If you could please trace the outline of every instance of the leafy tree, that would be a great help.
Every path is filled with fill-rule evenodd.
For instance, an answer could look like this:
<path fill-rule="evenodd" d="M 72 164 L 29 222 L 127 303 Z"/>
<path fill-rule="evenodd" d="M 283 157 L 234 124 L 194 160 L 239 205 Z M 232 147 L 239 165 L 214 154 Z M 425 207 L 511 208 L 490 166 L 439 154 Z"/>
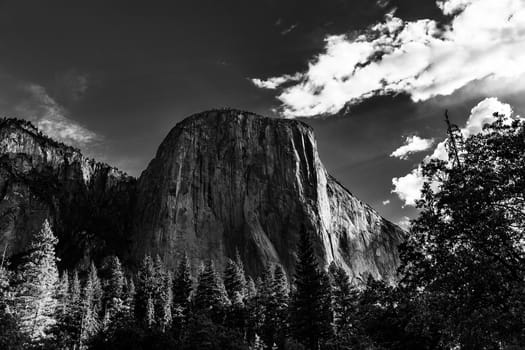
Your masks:
<path fill-rule="evenodd" d="M 298 247 L 298 258 L 296 266 L 296 290 L 293 296 L 291 312 L 291 321 L 292 331 L 296 340 L 300 341 L 308 350 L 316 350 L 320 348 L 322 343 L 331 337 L 331 312 L 329 302 L 329 288 L 326 284 L 326 274 L 319 269 L 309 233 L 303 228 Z"/>
<path fill-rule="evenodd" d="M 422 304 L 433 305 L 427 314 L 440 323 L 441 342 L 450 347 L 459 346 L 463 349 L 480 349 L 525 344 L 524 323 L 521 316 L 524 311 L 525 252 L 523 248 L 525 229 L 525 129 L 523 121 L 506 122 L 501 116 L 481 133 L 470 137 L 462 142 L 454 142 L 455 135 L 449 136 L 450 162 L 432 161 L 424 166 L 423 172 L 429 180 L 422 191 L 423 199 L 418 203 L 421 213 L 413 223 L 410 236 L 402 252 L 404 283 L 417 291 Z"/>
<path fill-rule="evenodd" d="M 59 276 L 56 264 L 57 259 L 55 253 L 55 247 L 58 242 L 52 231 L 48 220 L 45 220 L 40 231 L 34 235 L 30 244 L 29 253 L 26 260 L 19 268 L 17 272 L 14 299 L 16 313 L 20 321 L 20 328 L 22 333 L 28 336 L 32 343 L 38 343 L 44 340 L 50 327 L 56 323 L 54 316 L 57 303 L 55 291 Z"/>

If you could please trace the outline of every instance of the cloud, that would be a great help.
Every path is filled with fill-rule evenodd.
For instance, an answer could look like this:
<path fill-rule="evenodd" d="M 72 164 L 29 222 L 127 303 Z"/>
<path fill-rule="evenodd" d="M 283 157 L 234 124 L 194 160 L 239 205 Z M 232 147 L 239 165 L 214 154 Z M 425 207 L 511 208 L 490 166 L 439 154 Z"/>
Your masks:
<path fill-rule="evenodd" d="M 495 121 L 494 113 L 504 115 L 505 119 L 509 121 L 513 118 L 522 118 L 519 116 L 515 116 L 510 105 L 502 102 L 495 98 L 491 97 L 485 99 L 480 102 L 472 109 L 469 117 L 464 127 L 460 129 L 464 138 L 478 134 L 482 131 L 484 125 Z M 406 175 L 401 177 L 394 177 L 392 180 L 393 188 L 392 192 L 397 194 L 400 199 L 404 201 L 404 205 L 415 206 L 416 201 L 421 198 L 421 190 L 425 181 L 423 174 L 422 176 L 421 165 Z M 430 161 L 431 159 L 448 160 L 448 153 L 446 147 L 446 139 L 437 144 L 432 153 L 425 158 L 423 163 Z"/>
<path fill-rule="evenodd" d="M 253 84 L 260 88 L 269 89 L 275 89 L 280 86 L 286 83 L 291 82 L 297 81 L 301 79 L 303 75 L 300 73 L 298 73 L 294 75 L 285 75 L 264 80 L 255 78 L 251 80 Z"/>
<path fill-rule="evenodd" d="M 413 136 L 409 136 L 405 138 L 405 143 L 390 154 L 390 157 L 394 157 L 405 160 L 408 159 L 408 156 L 414 153 L 425 151 L 429 149 L 434 144 L 434 139 L 425 139 L 415 135 Z"/>
<path fill-rule="evenodd" d="M 21 114 L 21 117 L 32 120 L 41 131 L 52 138 L 73 146 L 83 147 L 101 139 L 97 134 L 80 125 L 67 117 L 67 110 L 59 104 L 49 95 L 44 87 L 36 84 L 26 84 L 23 89 L 28 93 L 28 98 L 24 99 L 16 108 L 17 112 Z"/>
<path fill-rule="evenodd" d="M 336 113 L 347 104 L 358 103 L 374 95 L 406 93 L 415 101 L 423 101 L 438 95 L 450 95 L 455 91 L 475 81 L 485 82 L 495 81 L 518 92 L 525 88 L 525 37 L 525 0 L 445 0 L 436 2 L 443 14 L 452 16 L 451 23 L 443 27 L 433 20 L 427 19 L 405 22 L 390 12 L 383 22 L 375 25 L 359 35 L 334 35 L 327 37 L 324 52 L 311 60 L 307 72 L 270 78 L 265 80 L 253 79 L 254 84 L 260 87 L 280 90 L 278 98 L 282 103 L 282 112 L 285 117 L 314 116 Z"/>
<path fill-rule="evenodd" d="M 385 206 L 389 204 L 390 204 L 390 200 L 387 199 L 387 200 L 382 201 L 382 204 Z"/>
<path fill-rule="evenodd" d="M 398 226 L 407 231 L 409 230 L 410 226 L 410 218 L 406 216 L 403 216 L 397 223 Z"/>

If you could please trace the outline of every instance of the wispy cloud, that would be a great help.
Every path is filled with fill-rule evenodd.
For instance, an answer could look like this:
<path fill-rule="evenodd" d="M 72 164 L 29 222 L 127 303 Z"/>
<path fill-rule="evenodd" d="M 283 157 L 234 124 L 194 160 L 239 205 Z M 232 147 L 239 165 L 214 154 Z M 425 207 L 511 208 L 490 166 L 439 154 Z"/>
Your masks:
<path fill-rule="evenodd" d="M 414 153 L 425 151 L 432 147 L 433 143 L 434 143 L 434 139 L 425 139 L 415 135 L 406 137 L 404 144 L 391 153 L 389 157 L 393 157 L 405 160 L 408 159 L 408 156 Z"/>
<path fill-rule="evenodd" d="M 436 21 L 428 19 L 405 22 L 392 13 L 386 16 L 385 20 L 359 35 L 335 35 L 326 37 L 325 52 L 312 59 L 306 72 L 270 78 L 265 80 L 257 79 L 252 80 L 259 87 L 281 89 L 278 97 L 282 103 L 282 112 L 285 117 L 312 116 L 336 113 L 348 103 L 356 103 L 375 95 L 398 93 L 406 93 L 415 101 L 423 101 L 438 95 L 449 95 L 475 81 L 495 81 L 517 91 L 525 89 L 525 9 L 525 0 L 445 0 L 437 2 L 443 13 L 452 17 L 451 23 L 443 28 Z"/>
<path fill-rule="evenodd" d="M 512 108 L 509 104 L 503 103 L 496 98 L 487 98 L 480 102 L 472 109 L 469 117 L 465 125 L 461 130 L 461 132 L 464 138 L 480 133 L 484 125 L 495 121 L 494 112 L 503 115 L 507 119 L 516 118 L 520 117 L 514 115 Z M 393 188 L 392 192 L 397 194 L 400 199 L 404 201 L 404 205 L 414 206 L 416 202 L 421 196 L 421 190 L 425 181 L 425 177 L 423 176 L 421 166 L 419 166 L 406 175 L 401 177 L 396 177 L 392 179 Z M 446 139 L 436 145 L 432 153 L 424 159 L 424 163 L 433 159 L 448 160 L 448 155 L 446 146 Z"/>
<path fill-rule="evenodd" d="M 28 97 L 18 104 L 16 108 L 21 117 L 32 120 L 40 130 L 49 136 L 64 143 L 78 147 L 83 147 L 101 139 L 98 135 L 69 118 L 67 110 L 53 99 L 47 92 L 45 88 L 36 84 L 28 84 L 24 86 L 24 90 L 28 93 Z"/>

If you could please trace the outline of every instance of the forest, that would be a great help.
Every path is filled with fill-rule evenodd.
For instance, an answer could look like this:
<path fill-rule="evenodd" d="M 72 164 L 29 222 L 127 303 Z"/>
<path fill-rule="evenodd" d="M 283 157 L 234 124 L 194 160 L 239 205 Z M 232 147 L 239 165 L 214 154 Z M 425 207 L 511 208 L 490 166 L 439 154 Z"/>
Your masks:
<path fill-rule="evenodd" d="M 418 206 L 420 215 L 412 221 L 405 241 L 400 248 L 401 264 L 398 271 L 398 281 L 394 286 L 367 276 L 352 279 L 342 267 L 334 264 L 323 266 L 314 253 L 311 236 L 315 234 L 304 227 L 297 249 L 297 258 L 294 275 L 288 277 L 281 265 L 271 265 L 261 276 L 247 276 L 238 255 L 229 260 L 223 271 L 218 271 L 211 260 L 203 261 L 195 277 L 187 257 L 181 258 L 176 271 L 167 270 L 160 258 L 145 256 L 137 270 L 123 265 L 117 255 L 108 256 L 97 266 L 92 262 L 88 269 L 58 270 L 55 249 L 57 239 L 48 220 L 34 237 L 26 257 L 15 265 L 3 257 L 0 266 L 0 349 L 250 349 L 255 350 L 388 349 L 520 349 L 525 347 L 525 124 L 520 118 L 510 122 L 497 115 L 496 121 L 484 127 L 483 132 L 464 139 L 457 128 L 449 127 L 447 143 L 449 161 L 432 160 L 420 165 L 426 180 Z"/>

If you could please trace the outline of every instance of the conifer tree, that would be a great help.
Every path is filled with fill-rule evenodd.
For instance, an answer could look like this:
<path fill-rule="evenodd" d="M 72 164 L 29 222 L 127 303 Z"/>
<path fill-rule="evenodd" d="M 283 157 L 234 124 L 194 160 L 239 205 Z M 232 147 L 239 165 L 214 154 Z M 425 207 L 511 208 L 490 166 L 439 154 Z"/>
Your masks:
<path fill-rule="evenodd" d="M 124 297 L 124 290 L 125 278 L 120 261 L 117 256 L 109 256 L 105 263 L 104 267 L 106 278 L 104 284 L 104 296 L 103 300 L 105 317 L 107 318 L 106 323 L 111 321 L 114 317 L 120 314 L 123 310 L 125 302 Z"/>
<path fill-rule="evenodd" d="M 350 284 L 349 276 L 343 268 L 332 262 L 329 267 L 329 270 L 331 278 L 332 290 L 335 333 L 338 337 L 343 336 L 348 336 L 348 334 L 355 333 L 356 314 L 355 305 L 358 300 L 359 294 L 358 290 Z"/>
<path fill-rule="evenodd" d="M 154 305 L 155 323 L 161 331 L 165 330 L 171 325 L 172 319 L 171 307 L 173 298 L 172 291 L 172 279 L 170 274 L 166 270 L 160 256 L 157 255 L 154 266 L 154 273 L 152 283 L 152 297 Z"/>
<path fill-rule="evenodd" d="M 190 305 L 191 300 L 190 299 L 192 288 L 193 282 L 191 278 L 190 264 L 187 256 L 185 252 L 180 262 L 179 263 L 173 284 L 173 302 L 176 308 L 180 308 L 181 315 L 187 315 Z"/>
<path fill-rule="evenodd" d="M 17 273 L 17 282 L 14 299 L 16 312 L 20 320 L 21 331 L 29 337 L 32 342 L 38 343 L 45 339 L 50 326 L 54 325 L 57 321 L 54 317 L 57 303 L 55 290 L 59 275 L 56 264 L 55 247 L 58 241 L 52 231 L 48 220 L 45 220 L 41 229 L 32 239 L 30 246 L 29 253 L 26 260 L 20 267 Z"/>
<path fill-rule="evenodd" d="M 272 290 L 273 299 L 270 305 L 269 313 L 272 320 L 274 331 L 274 338 L 273 343 L 277 345 L 279 348 L 283 348 L 288 331 L 288 321 L 289 293 L 288 281 L 286 275 L 282 266 L 279 264 L 274 267 Z"/>
<path fill-rule="evenodd" d="M 92 287 L 93 291 L 93 308 L 98 316 L 103 313 L 102 306 L 103 290 L 98 271 L 93 261 L 91 261 L 90 266 L 88 272 L 88 278 L 91 282 Z"/>
<path fill-rule="evenodd" d="M 153 303 L 153 293 L 155 288 L 154 277 L 154 267 L 153 262 L 150 256 L 146 255 L 143 260 L 138 272 L 135 287 L 136 287 L 135 300 L 135 316 L 139 323 L 146 324 L 148 323 L 147 316 L 148 306 L 150 302 Z"/>
<path fill-rule="evenodd" d="M 82 295 L 82 314 L 80 332 L 80 348 L 82 349 L 86 348 L 90 340 L 96 335 L 100 328 L 100 324 L 98 316 L 95 296 L 96 291 L 95 286 L 100 283 L 100 282 L 96 273 L 92 273 L 92 268 L 86 280 Z"/>
<path fill-rule="evenodd" d="M 229 298 L 232 299 L 235 293 L 239 293 L 243 299 L 246 293 L 246 281 L 243 270 L 237 263 L 230 259 L 228 259 L 226 265 L 224 273 L 224 284 Z"/>
<path fill-rule="evenodd" d="M 12 301 L 10 290 L 10 272 L 6 267 L 5 259 L 0 260 L 0 349 L 13 350 L 20 350 L 24 349 L 24 346 L 28 341 L 20 331 L 20 327 L 18 319 L 11 309 L 10 305 Z"/>
<path fill-rule="evenodd" d="M 224 315 L 224 310 L 229 302 L 222 281 L 216 272 L 212 260 L 207 260 L 200 274 L 194 302 L 196 310 L 205 312 L 216 322 L 221 322 Z"/>
<path fill-rule="evenodd" d="M 322 342 L 330 336 L 331 323 L 328 315 L 331 313 L 329 302 L 329 287 L 326 276 L 319 268 L 312 244 L 310 234 L 303 228 L 298 247 L 298 258 L 296 266 L 296 290 L 293 296 L 293 301 L 291 311 L 291 320 L 292 330 L 296 340 L 303 344 L 309 350 L 318 350 Z"/>

